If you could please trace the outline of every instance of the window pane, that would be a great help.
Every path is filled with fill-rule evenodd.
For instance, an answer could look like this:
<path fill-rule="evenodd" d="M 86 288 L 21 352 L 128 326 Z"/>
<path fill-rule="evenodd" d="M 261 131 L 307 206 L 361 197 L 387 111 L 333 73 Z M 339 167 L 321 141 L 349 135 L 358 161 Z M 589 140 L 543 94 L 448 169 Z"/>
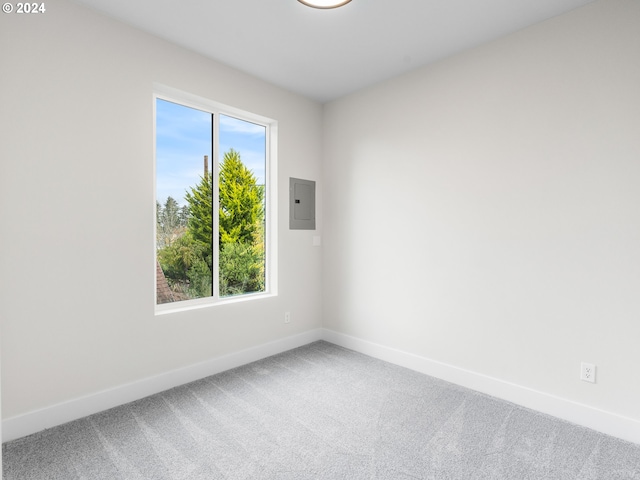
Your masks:
<path fill-rule="evenodd" d="M 212 246 L 212 185 L 211 170 L 212 148 L 212 117 L 210 113 L 158 99 L 156 103 L 156 205 L 157 227 L 156 245 L 157 259 L 156 271 L 158 304 L 212 296 L 213 253 Z"/>
<path fill-rule="evenodd" d="M 265 291 L 265 229 L 266 127 L 228 116 L 220 115 L 219 148 L 220 156 L 219 179 L 219 287 L 220 297 Z"/>

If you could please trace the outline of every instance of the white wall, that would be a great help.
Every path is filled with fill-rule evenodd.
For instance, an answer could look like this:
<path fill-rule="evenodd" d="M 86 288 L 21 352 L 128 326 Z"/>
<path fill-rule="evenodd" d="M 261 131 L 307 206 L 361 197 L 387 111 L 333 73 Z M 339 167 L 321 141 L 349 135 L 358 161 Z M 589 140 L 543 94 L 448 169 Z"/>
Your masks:
<path fill-rule="evenodd" d="M 634 368 L 640 362 L 639 325 L 640 155 L 640 3 L 635 0 L 606 0 L 327 105 L 323 107 L 65 1 L 59 0 L 40 16 L 0 15 L 0 299 L 3 418 L 10 420 L 88 395 L 313 330 L 323 325 L 329 329 L 640 421 L 640 386 Z M 152 85 L 155 81 L 279 121 L 279 297 L 154 317 Z M 324 261 L 311 243 L 312 232 L 288 231 L 287 179 L 291 176 L 319 180 L 318 232 L 323 232 Z M 596 386 L 578 381 L 579 361 L 597 363 L 599 376 Z M 282 323 L 284 310 L 294 313 L 290 326 Z"/>
<path fill-rule="evenodd" d="M 324 326 L 334 331 L 632 419 L 640 420 L 640 383 L 637 371 L 640 359 L 640 63 L 640 3 L 636 0 L 604 0 L 326 105 L 324 123 L 325 234 L 324 239 Z M 581 360 L 598 365 L 598 384 L 587 384 L 578 379 Z"/>
<path fill-rule="evenodd" d="M 55 0 L 42 15 L 0 15 L 0 166 L 0 266 L 0 315 L 2 319 L 2 408 L 6 419 L 224 355 L 315 329 L 321 326 L 321 250 L 312 246 L 312 232 L 288 231 L 288 176 L 320 180 L 321 130 L 322 105 L 277 88 L 63 0 Z M 154 81 L 279 121 L 279 296 L 272 298 L 154 317 L 154 206 L 152 89 Z M 292 324 L 284 325 L 284 311 L 292 311 Z"/>

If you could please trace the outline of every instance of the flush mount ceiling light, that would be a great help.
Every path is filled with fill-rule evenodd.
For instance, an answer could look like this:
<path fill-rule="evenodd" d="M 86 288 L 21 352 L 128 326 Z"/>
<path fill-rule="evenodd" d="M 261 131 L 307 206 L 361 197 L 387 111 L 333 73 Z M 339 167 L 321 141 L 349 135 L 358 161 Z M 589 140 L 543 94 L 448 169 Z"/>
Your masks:
<path fill-rule="evenodd" d="M 301 3 L 308 6 L 313 8 L 324 9 L 330 9 L 339 7 L 345 5 L 352 0 L 297 0 Z"/>

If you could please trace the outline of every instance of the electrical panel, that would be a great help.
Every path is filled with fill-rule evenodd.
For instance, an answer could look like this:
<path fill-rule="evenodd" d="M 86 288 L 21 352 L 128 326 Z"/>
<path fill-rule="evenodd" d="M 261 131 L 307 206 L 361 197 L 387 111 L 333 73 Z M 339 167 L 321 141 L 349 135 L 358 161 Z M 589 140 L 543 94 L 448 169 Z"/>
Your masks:
<path fill-rule="evenodd" d="M 290 178 L 290 203 L 289 207 L 290 215 L 290 229 L 305 230 L 315 230 L 315 181 L 305 180 L 294 178 Z"/>

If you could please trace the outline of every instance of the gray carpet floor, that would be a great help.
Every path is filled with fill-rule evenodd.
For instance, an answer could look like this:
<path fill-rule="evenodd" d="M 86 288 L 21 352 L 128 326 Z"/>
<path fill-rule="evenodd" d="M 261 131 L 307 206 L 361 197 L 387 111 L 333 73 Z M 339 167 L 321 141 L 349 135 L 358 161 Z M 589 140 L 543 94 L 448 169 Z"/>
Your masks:
<path fill-rule="evenodd" d="M 640 445 L 632 444 L 324 342 L 318 342 L 33 435 L 3 444 L 4 480 L 182 479 L 186 480 L 239 479 L 305 480 L 310 479 L 402 479 L 473 480 L 492 479 L 525 480 L 530 479 L 587 480 L 640 479 Z"/>

